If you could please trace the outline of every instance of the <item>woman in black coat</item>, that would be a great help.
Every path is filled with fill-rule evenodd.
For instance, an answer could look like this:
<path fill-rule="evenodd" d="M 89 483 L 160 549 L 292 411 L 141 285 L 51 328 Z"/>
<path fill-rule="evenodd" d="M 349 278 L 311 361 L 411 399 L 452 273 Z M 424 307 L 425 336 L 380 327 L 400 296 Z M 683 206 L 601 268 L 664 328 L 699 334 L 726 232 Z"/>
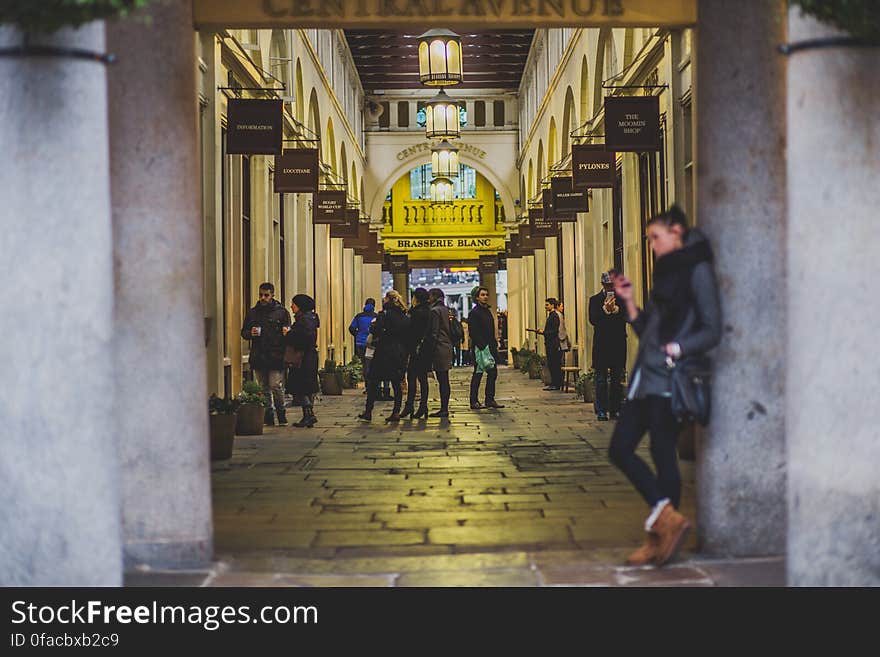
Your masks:
<path fill-rule="evenodd" d="M 651 294 L 645 309 L 641 310 L 634 304 L 632 284 L 625 276 L 614 276 L 615 295 L 625 307 L 628 319 L 639 337 L 639 350 L 627 398 L 612 436 L 609 451 L 610 460 L 627 476 L 652 510 L 644 526 L 648 533 L 646 543 L 628 558 L 630 565 L 652 564 L 660 566 L 670 559 L 680 547 L 690 527 L 688 520 L 678 512 L 681 485 L 676 452 L 680 423 L 672 411 L 672 372 L 677 360 L 700 357 L 719 343 L 721 336 L 721 315 L 718 290 L 712 266 L 713 255 L 707 239 L 697 229 L 688 229 L 684 213 L 675 205 L 670 210 L 648 221 L 647 234 L 656 257 Z M 651 435 L 650 449 L 657 475 L 634 453 L 646 430 Z"/>
<path fill-rule="evenodd" d="M 384 421 L 389 422 L 399 421 L 402 402 L 402 381 L 406 371 L 409 352 L 409 338 L 410 319 L 406 313 L 406 308 L 398 291 L 390 290 L 385 297 L 382 310 L 370 329 L 375 350 L 367 383 L 367 398 L 365 410 L 358 418 L 369 422 L 372 418 L 372 412 L 375 401 L 378 397 L 380 382 L 390 380 L 394 391 L 394 402 L 393 413 Z"/>
<path fill-rule="evenodd" d="M 288 393 L 294 396 L 296 402 L 303 408 L 303 418 L 292 426 L 311 428 L 318 421 L 313 412 L 314 396 L 319 390 L 318 375 L 317 332 L 320 325 L 320 320 L 314 311 L 315 303 L 311 297 L 300 294 L 293 297 L 291 307 L 295 320 L 284 336 L 286 354 L 290 354 L 288 368 L 286 387 Z"/>
<path fill-rule="evenodd" d="M 403 417 L 409 415 L 411 419 L 420 419 L 428 415 L 427 399 L 428 395 L 428 373 L 431 369 L 432 353 L 430 346 L 426 341 L 430 329 L 431 315 L 428 300 L 428 292 L 425 288 L 419 287 L 414 290 L 412 306 L 409 311 L 410 322 L 409 361 L 407 369 L 407 400 L 402 412 Z M 419 385 L 420 401 L 418 412 L 414 407 L 414 403 L 416 391 L 416 381 Z"/>

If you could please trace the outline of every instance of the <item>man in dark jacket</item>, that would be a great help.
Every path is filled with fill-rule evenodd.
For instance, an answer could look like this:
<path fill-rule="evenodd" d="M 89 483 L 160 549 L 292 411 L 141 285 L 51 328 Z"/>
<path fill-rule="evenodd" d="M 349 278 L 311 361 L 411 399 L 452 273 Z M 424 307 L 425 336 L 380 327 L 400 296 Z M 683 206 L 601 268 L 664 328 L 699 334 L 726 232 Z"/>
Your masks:
<path fill-rule="evenodd" d="M 594 333 L 592 355 L 592 365 L 595 375 L 595 400 L 594 407 L 598 420 L 605 421 L 609 419 L 609 412 L 612 419 L 616 419 L 620 410 L 622 393 L 621 383 L 626 363 L 626 314 L 616 301 L 612 279 L 617 272 L 613 269 L 602 274 L 603 290 L 589 299 L 589 321 L 594 327 Z M 609 370 L 610 372 L 610 392 L 609 389 Z"/>
<path fill-rule="evenodd" d="M 274 425 L 273 404 L 280 425 L 287 425 L 284 401 L 284 356 L 285 346 L 283 329 L 291 327 L 291 316 L 281 303 L 274 299 L 274 285 L 267 281 L 259 286 L 260 299 L 247 313 L 241 331 L 241 338 L 250 341 L 249 364 L 255 378 L 262 386 L 269 403 L 265 413 L 264 422 L 269 425 Z"/>
<path fill-rule="evenodd" d="M 545 310 L 549 313 L 544 328 L 540 333 L 544 336 L 544 340 L 548 367 L 551 374 L 551 384 L 543 389 L 550 391 L 558 391 L 562 389 L 562 370 L 564 354 L 560 339 L 560 319 L 557 311 L 558 301 L 554 298 L 547 298 L 545 302 Z"/>
<path fill-rule="evenodd" d="M 451 388 L 449 378 L 449 371 L 452 367 L 453 355 L 453 344 L 450 333 L 449 309 L 445 304 L 445 294 L 441 288 L 432 288 L 429 292 L 429 302 L 431 306 L 431 321 L 426 345 L 430 345 L 433 360 L 432 364 L 438 383 L 440 394 L 441 407 L 439 411 L 430 414 L 430 417 L 439 417 L 444 418 L 449 416 L 449 402 L 451 394 Z"/>
<path fill-rule="evenodd" d="M 484 287 L 478 287 L 473 295 L 476 302 L 468 317 L 468 327 L 471 346 L 474 351 L 488 347 L 496 363 L 496 367 L 486 370 L 487 380 L 485 396 L 485 407 L 479 403 L 479 392 L 483 373 L 477 373 L 476 356 L 470 387 L 470 408 L 475 411 L 484 408 L 501 408 L 505 407 L 495 402 L 496 383 L 497 379 L 498 347 L 495 328 L 494 314 L 489 306 L 489 290 Z"/>

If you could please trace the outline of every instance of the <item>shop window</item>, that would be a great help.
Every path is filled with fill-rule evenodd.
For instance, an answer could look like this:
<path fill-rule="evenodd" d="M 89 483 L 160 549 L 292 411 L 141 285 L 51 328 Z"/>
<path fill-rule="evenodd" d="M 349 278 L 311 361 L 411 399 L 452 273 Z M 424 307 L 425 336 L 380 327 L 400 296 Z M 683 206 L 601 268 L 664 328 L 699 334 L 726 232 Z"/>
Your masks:
<path fill-rule="evenodd" d="M 430 200 L 430 185 L 432 178 L 430 163 L 411 170 L 410 175 L 410 199 L 415 200 Z M 476 170 L 466 165 L 459 165 L 459 176 L 453 179 L 454 198 L 468 200 L 476 199 Z"/>
<path fill-rule="evenodd" d="M 652 279 L 654 263 L 654 256 L 647 237 L 647 222 L 667 207 L 666 189 L 665 140 L 665 122 L 661 116 L 660 135 L 660 150 L 656 152 L 645 152 L 639 154 L 639 190 L 641 229 L 642 285 L 643 299 L 648 297 L 649 284 Z"/>
<path fill-rule="evenodd" d="M 242 264 L 241 280 L 242 288 L 242 319 L 246 316 L 248 310 L 253 301 L 252 297 L 251 264 L 251 161 L 249 156 L 243 156 L 241 160 L 242 172 L 242 207 L 241 224 Z"/>
<path fill-rule="evenodd" d="M 614 257 L 614 266 L 621 274 L 624 273 L 624 254 L 623 231 L 623 209 L 622 186 L 622 167 L 618 163 L 617 168 L 616 182 L 612 190 L 612 234 Z"/>

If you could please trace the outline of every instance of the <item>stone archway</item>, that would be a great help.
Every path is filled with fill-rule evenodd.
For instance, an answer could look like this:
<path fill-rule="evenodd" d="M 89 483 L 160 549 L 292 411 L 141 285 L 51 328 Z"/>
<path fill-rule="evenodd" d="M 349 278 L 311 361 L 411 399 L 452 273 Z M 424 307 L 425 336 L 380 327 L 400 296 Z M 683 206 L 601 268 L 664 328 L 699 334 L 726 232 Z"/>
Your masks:
<path fill-rule="evenodd" d="M 369 216 L 374 219 L 382 216 L 382 207 L 388 192 L 396 181 L 403 175 L 415 167 L 430 163 L 430 158 L 422 156 L 409 159 L 403 162 L 377 184 L 369 204 Z M 516 217 L 515 197 L 511 191 L 490 168 L 485 167 L 485 163 L 473 157 L 463 150 L 460 154 L 460 162 L 473 168 L 490 182 L 498 193 L 504 208 L 506 218 Z"/>

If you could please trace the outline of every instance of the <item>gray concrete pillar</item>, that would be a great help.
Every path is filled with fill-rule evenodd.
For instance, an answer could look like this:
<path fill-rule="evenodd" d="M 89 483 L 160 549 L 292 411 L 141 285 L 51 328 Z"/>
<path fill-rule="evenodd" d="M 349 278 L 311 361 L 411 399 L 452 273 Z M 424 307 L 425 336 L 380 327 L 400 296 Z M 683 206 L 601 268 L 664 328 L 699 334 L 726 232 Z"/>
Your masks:
<path fill-rule="evenodd" d="M 775 49 L 785 38 L 784 3 L 780 0 L 757 0 L 745 6 L 725 0 L 700 0 L 697 57 L 697 223 L 708 235 L 715 252 L 723 312 L 723 340 L 716 352 L 712 419 L 698 456 L 698 520 L 701 548 L 705 553 L 746 556 L 783 553 L 785 544 L 785 412 L 784 387 L 786 327 L 785 266 L 785 62 Z"/>
<path fill-rule="evenodd" d="M 205 564 L 212 556 L 212 533 L 209 454 L 206 402 L 206 362 L 203 320 L 202 228 L 200 207 L 195 44 L 190 0 L 174 0 L 149 6 L 150 21 L 134 18 L 108 26 L 108 42 L 120 59 L 109 74 L 112 191 L 116 276 L 116 365 L 120 449 L 122 454 L 123 512 L 126 569 L 143 563 L 155 567 L 189 567 Z"/>
<path fill-rule="evenodd" d="M 0 168 L 3 234 L 0 240 L 0 328 L 4 337 L 0 344 L 4 391 L 0 396 L 1 456 L 0 467 L 0 586 L 120 586 L 122 571 L 112 353 L 113 283 L 105 66 L 97 62 L 65 57 L 2 57 L 0 61 L 0 144 L 7 165 Z M 37 44 L 105 52 L 104 23 L 93 23 L 76 30 L 63 30 Z M 0 49 L 20 45 L 22 35 L 10 27 L 0 28 Z"/>
<path fill-rule="evenodd" d="M 880 481 L 876 470 L 880 457 L 880 412 L 876 390 L 880 377 L 880 361 L 874 352 L 880 317 L 876 288 L 880 275 L 880 261 L 876 252 L 880 237 L 877 209 L 880 205 L 880 77 L 876 71 L 880 48 L 807 49 L 789 56 L 788 97 L 788 331 L 787 338 L 788 556 L 788 582 L 793 585 L 880 586 Z M 789 42 L 840 34 L 793 9 L 789 15 Z"/>

